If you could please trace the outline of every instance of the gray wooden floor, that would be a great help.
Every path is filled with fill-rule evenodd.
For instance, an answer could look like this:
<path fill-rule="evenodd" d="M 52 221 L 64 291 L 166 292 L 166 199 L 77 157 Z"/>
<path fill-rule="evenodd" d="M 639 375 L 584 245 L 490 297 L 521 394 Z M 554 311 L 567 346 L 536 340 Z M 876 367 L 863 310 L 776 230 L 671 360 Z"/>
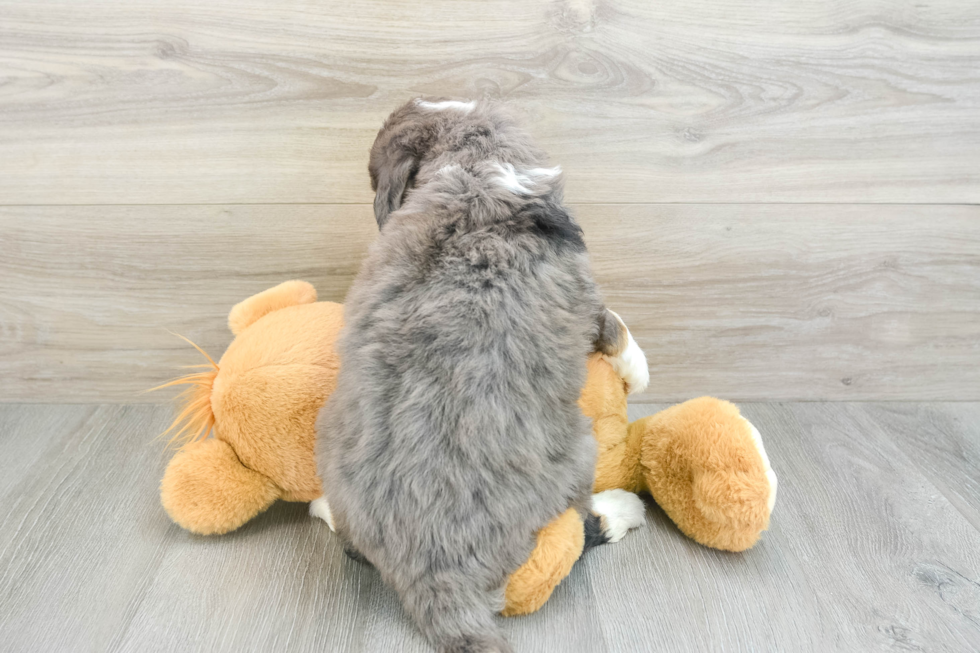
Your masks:
<path fill-rule="evenodd" d="M 591 551 L 538 614 L 501 621 L 517 651 L 862 651 L 881 650 L 980 651 L 980 403 L 770 404 L 744 404 L 744 412 L 761 429 L 781 484 L 771 529 L 755 549 L 739 555 L 705 549 L 684 538 L 651 503 L 645 526 L 620 542 Z M 428 650 L 374 571 L 349 561 L 326 526 L 310 520 L 302 504 L 279 504 L 239 532 L 219 538 L 193 537 L 170 523 L 157 502 L 157 484 L 167 457 L 152 437 L 170 420 L 170 407 L 149 405 L 9 405 L 0 405 L 0 650 L 9 651 L 420 651 Z M 633 417 L 653 411 L 656 406 L 634 406 Z"/>

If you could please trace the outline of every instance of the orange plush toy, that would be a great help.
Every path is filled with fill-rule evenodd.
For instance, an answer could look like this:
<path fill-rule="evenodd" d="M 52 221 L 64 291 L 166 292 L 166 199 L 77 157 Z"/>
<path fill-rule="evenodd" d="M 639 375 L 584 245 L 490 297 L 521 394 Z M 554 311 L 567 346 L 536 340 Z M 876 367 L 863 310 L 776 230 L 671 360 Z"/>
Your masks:
<path fill-rule="evenodd" d="M 333 346 L 342 325 L 342 305 L 319 301 L 311 284 L 291 280 L 239 303 L 231 312 L 228 323 L 236 338 L 216 365 L 209 357 L 209 370 L 164 385 L 189 385 L 182 411 L 172 425 L 181 448 L 168 465 L 161 484 L 161 501 L 171 519 L 188 530 L 203 535 L 224 533 L 236 529 L 278 500 L 311 502 L 311 514 L 332 523 L 314 466 L 315 417 L 335 385 L 338 362 Z M 776 482 L 757 431 L 732 404 L 708 397 L 689 401 L 629 424 L 626 415 L 627 385 L 603 356 L 595 353 L 588 361 L 588 377 L 579 402 L 584 413 L 592 419 L 599 450 L 594 491 L 648 491 L 684 533 L 704 545 L 737 552 L 751 547 L 767 527 L 776 492 Z M 529 559 L 508 578 L 504 615 L 528 614 L 542 606 L 581 555 L 584 543 L 583 522 L 571 508 L 541 530 Z"/>
<path fill-rule="evenodd" d="M 173 439 L 182 446 L 167 467 L 161 485 L 161 502 L 172 519 L 186 529 L 202 535 L 221 534 L 236 529 L 278 500 L 309 502 L 321 496 L 322 489 L 314 464 L 314 425 L 319 410 L 335 386 L 339 360 L 332 346 L 342 326 L 343 305 L 316 301 L 316 290 L 304 281 L 289 281 L 236 304 L 229 316 L 229 328 L 236 337 L 217 364 L 208 357 L 210 369 L 160 386 L 187 385 L 183 409 L 167 432 L 178 429 Z"/>
<path fill-rule="evenodd" d="M 599 449 L 594 488 L 595 492 L 616 488 L 638 493 L 648 492 L 683 533 L 705 546 L 737 552 L 753 547 L 767 526 L 776 496 L 777 482 L 758 431 L 731 403 L 710 397 L 693 399 L 630 423 L 627 419 L 627 391 L 621 379 L 600 356 L 590 358 L 587 380 L 579 401 L 584 413 L 592 418 Z"/>

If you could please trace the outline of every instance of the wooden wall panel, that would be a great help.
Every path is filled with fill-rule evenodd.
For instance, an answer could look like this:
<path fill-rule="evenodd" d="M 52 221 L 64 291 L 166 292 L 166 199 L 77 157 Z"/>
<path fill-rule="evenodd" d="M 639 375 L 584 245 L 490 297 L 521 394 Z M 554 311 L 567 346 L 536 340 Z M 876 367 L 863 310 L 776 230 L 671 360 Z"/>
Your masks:
<path fill-rule="evenodd" d="M 980 22 L 974 3 L 950 0 L 916 4 L 861 0 L 793 4 L 780 0 L 722 0 L 694 3 L 635 0 L 429 0 L 371 0 L 353 3 L 311 3 L 304 0 L 107 1 L 77 3 L 0 1 L 0 144 L 0 204 L 227 203 L 365 203 L 371 200 L 365 170 L 368 148 L 383 117 L 399 103 L 423 93 L 508 100 L 568 176 L 568 199 L 578 202 L 980 202 Z"/>
<path fill-rule="evenodd" d="M 651 390 L 638 400 L 674 401 L 705 393 L 737 399 L 980 399 L 980 206 L 739 205 L 581 205 L 572 207 L 585 228 L 596 272 L 609 305 L 622 314 L 651 361 Z M 238 300 L 291 277 L 313 281 L 323 299 L 341 300 L 376 232 L 370 206 L 241 206 L 2 207 L 0 215 L 0 401 L 52 401 L 121 402 L 165 399 L 137 393 L 176 374 L 176 366 L 197 362 L 197 354 L 165 329 L 183 333 L 218 356 L 231 338 L 224 324 L 228 310 Z"/>
<path fill-rule="evenodd" d="M 242 299 L 290 278 L 303 278 L 315 284 L 322 299 L 341 301 L 376 230 L 370 206 L 283 206 L 0 207 L 0 369 L 0 401 L 159 401 L 165 397 L 138 393 L 177 373 L 177 366 L 198 363 L 197 354 L 167 330 L 184 335 L 218 356 L 232 339 L 225 322 L 230 308 Z"/>
<path fill-rule="evenodd" d="M 673 401 L 704 393 L 739 399 L 857 400 L 926 398 L 952 400 L 980 399 L 980 207 L 952 206 L 715 205 L 616 205 L 580 207 L 599 281 L 605 289 L 608 304 L 623 312 L 649 357 L 652 381 L 648 397 Z"/>

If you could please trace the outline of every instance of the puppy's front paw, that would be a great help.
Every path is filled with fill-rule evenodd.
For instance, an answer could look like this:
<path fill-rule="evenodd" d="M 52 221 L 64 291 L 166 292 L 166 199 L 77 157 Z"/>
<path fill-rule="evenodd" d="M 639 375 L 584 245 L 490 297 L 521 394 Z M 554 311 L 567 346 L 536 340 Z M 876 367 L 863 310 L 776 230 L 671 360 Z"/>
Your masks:
<path fill-rule="evenodd" d="M 620 332 L 620 340 L 622 344 L 617 352 L 613 354 L 604 354 L 604 356 L 627 384 L 629 394 L 641 392 L 649 385 L 649 370 L 645 355 L 634 339 L 620 316 L 613 311 L 607 309 L 617 320 Z"/>
<path fill-rule="evenodd" d="M 639 527 L 644 523 L 645 507 L 642 500 L 635 494 L 621 489 L 613 489 L 594 494 L 592 498 L 592 511 L 600 517 L 603 531 L 609 542 L 618 542 L 629 530 Z"/>

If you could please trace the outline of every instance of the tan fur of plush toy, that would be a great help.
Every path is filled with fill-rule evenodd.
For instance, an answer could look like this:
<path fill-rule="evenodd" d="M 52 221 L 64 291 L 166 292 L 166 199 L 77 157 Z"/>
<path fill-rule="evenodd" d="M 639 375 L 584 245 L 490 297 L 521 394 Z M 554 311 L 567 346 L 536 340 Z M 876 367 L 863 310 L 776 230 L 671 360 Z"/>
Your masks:
<path fill-rule="evenodd" d="M 323 494 L 314 461 L 314 424 L 319 410 L 335 386 L 338 361 L 333 345 L 342 325 L 343 308 L 340 304 L 316 301 L 316 292 L 310 284 L 291 280 L 239 303 L 230 312 L 229 325 L 236 337 L 213 370 L 176 381 L 192 385 L 185 404 L 197 410 L 183 417 L 187 420 L 176 438 L 187 440 L 167 467 L 161 485 L 161 502 L 173 521 L 197 534 L 220 534 L 236 529 L 279 499 L 309 502 Z M 214 437 L 205 438 L 211 429 Z"/>
<path fill-rule="evenodd" d="M 213 369 L 169 383 L 191 385 L 183 410 L 172 426 L 184 444 L 168 466 L 160 487 L 163 506 L 174 521 L 196 534 L 221 534 L 237 528 L 278 500 L 312 501 L 322 494 L 314 463 L 314 425 L 317 413 L 335 386 L 338 361 L 332 346 L 342 325 L 342 305 L 316 301 L 316 291 L 306 282 L 290 281 L 243 301 L 232 310 L 228 322 L 236 338 Z M 627 385 L 601 354 L 594 354 L 588 361 L 588 377 L 578 404 L 592 420 L 599 447 L 594 491 L 619 488 L 634 492 L 648 491 L 685 534 L 705 545 L 736 552 L 751 547 L 768 524 L 777 485 L 757 433 L 732 404 L 704 396 L 628 424 L 626 407 Z M 583 521 L 573 509 L 557 517 L 538 534 L 536 547 L 526 563 L 512 574 L 506 587 L 504 615 L 526 614 L 541 608 L 581 554 L 584 542 Z"/>
<path fill-rule="evenodd" d="M 776 492 L 776 480 L 757 432 L 732 403 L 708 397 L 690 400 L 629 424 L 627 419 L 627 386 L 605 358 L 597 353 L 589 359 L 587 379 L 578 403 L 584 414 L 592 419 L 598 450 L 594 493 L 612 489 L 650 493 L 683 533 L 705 546 L 737 552 L 752 547 L 767 527 Z M 504 615 L 529 614 L 542 606 L 581 554 L 582 545 L 575 539 L 577 514 L 565 514 L 540 532 L 531 559 L 509 578 Z"/>
<path fill-rule="evenodd" d="M 599 449 L 594 487 L 595 492 L 618 488 L 633 492 L 648 492 L 684 533 L 705 546 L 737 552 L 750 548 L 766 528 L 776 495 L 776 480 L 758 433 L 733 404 L 709 396 L 693 399 L 628 424 L 626 390 L 620 378 L 602 358 L 594 357 L 589 361 L 589 371 L 580 402 L 583 412 L 592 419 Z"/>

